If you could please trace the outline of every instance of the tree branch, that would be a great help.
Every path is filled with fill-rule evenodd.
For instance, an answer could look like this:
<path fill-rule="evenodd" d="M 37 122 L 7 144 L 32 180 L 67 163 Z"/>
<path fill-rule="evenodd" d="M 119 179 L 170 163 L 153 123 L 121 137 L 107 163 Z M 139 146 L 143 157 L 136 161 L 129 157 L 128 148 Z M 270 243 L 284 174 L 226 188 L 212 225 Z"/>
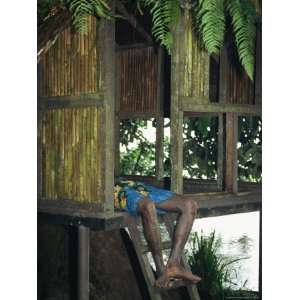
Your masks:
<path fill-rule="evenodd" d="M 116 3 L 116 7 L 119 12 L 123 15 L 132 26 L 132 27 L 136 29 L 136 31 L 140 33 L 146 40 L 148 42 L 153 42 L 152 38 L 141 25 L 134 16 L 129 13 L 124 5 L 118 0 Z"/>

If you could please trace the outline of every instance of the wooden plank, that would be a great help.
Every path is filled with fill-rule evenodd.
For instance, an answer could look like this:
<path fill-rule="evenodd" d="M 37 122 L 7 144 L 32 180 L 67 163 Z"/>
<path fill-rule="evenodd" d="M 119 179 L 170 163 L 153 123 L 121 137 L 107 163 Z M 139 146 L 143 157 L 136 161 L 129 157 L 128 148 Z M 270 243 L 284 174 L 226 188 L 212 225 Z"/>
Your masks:
<path fill-rule="evenodd" d="M 43 123 L 42 125 L 43 119 L 43 112 L 40 110 L 38 110 L 37 113 L 37 194 L 38 198 L 42 196 L 42 191 L 43 181 L 42 183 L 43 177 L 43 167 L 42 169 L 43 161 L 43 149 L 42 145 L 43 131 Z"/>
<path fill-rule="evenodd" d="M 257 23 L 257 28 L 256 35 L 257 33 L 256 40 L 256 46 L 255 65 L 255 104 L 261 104 L 262 102 L 262 38 L 261 23 Z"/>
<path fill-rule="evenodd" d="M 201 103 L 202 100 L 197 97 L 180 97 L 180 107 L 183 111 L 188 112 L 198 112 L 219 113 L 223 113 L 232 112 L 237 113 L 242 115 L 247 114 L 256 115 L 260 115 L 262 111 L 261 105 L 241 104 L 235 104 L 217 103 L 213 103 L 205 104 Z"/>
<path fill-rule="evenodd" d="M 104 95 L 98 94 L 99 93 L 94 93 L 92 94 L 84 94 L 76 96 L 65 96 L 43 97 L 39 97 L 38 100 L 38 108 L 43 109 L 67 108 L 83 107 L 92 106 L 103 106 L 103 103 Z"/>
<path fill-rule="evenodd" d="M 225 44 L 222 48 L 220 52 L 219 69 L 220 67 L 219 80 L 219 103 L 225 103 L 227 102 L 228 86 L 228 68 L 229 70 L 228 61 L 228 54 L 227 45 Z"/>
<path fill-rule="evenodd" d="M 164 90 L 164 80 L 163 82 L 164 74 L 164 64 L 163 49 L 159 46 L 158 53 L 158 58 L 157 62 L 158 66 L 157 83 L 157 105 L 156 128 L 156 145 L 155 158 L 156 162 L 155 166 L 156 176 L 157 180 L 161 180 L 164 175 L 164 119 L 163 112 Z"/>
<path fill-rule="evenodd" d="M 99 81 L 99 86 L 103 92 L 104 98 L 104 102 L 103 117 L 101 131 L 101 138 L 103 142 L 101 146 L 102 174 L 102 194 L 103 198 L 99 197 L 104 204 L 104 210 L 108 215 L 113 214 L 114 210 L 113 192 L 114 190 L 114 178 L 115 142 L 114 136 L 115 114 L 115 54 L 115 19 L 107 20 L 103 19 L 98 23 L 97 30 L 97 47 L 98 59 L 101 67 L 98 71 L 101 81 L 103 78 L 103 84 Z M 115 10 L 115 0 L 111 0 L 109 4 L 113 13 Z"/>
<path fill-rule="evenodd" d="M 53 199 L 39 199 L 37 209 L 38 217 L 43 223 L 58 224 L 76 226 L 80 225 L 84 225 L 94 230 L 103 230 L 105 231 L 120 228 L 123 223 L 124 213 L 115 213 L 109 216 L 104 212 L 101 204 L 97 203 L 81 203 L 77 201 L 68 200 L 60 199 L 55 200 Z"/>
<path fill-rule="evenodd" d="M 130 236 L 134 244 L 136 251 L 137 257 L 143 273 L 151 300 L 162 300 L 161 294 L 159 290 L 154 287 L 155 280 L 154 275 L 147 257 L 145 254 L 143 255 L 140 248 L 141 242 L 140 234 L 137 228 L 135 217 L 130 216 L 132 217 L 127 218 L 127 226 L 129 230 Z"/>
<path fill-rule="evenodd" d="M 182 44 L 182 39 L 184 35 L 184 29 L 183 18 L 181 14 L 173 34 L 174 38 L 174 47 L 172 48 L 171 63 L 171 111 L 170 109 L 171 121 L 170 131 L 171 133 L 170 142 L 172 146 L 171 149 L 171 190 L 177 193 L 181 194 L 183 190 L 183 179 L 182 175 L 183 167 L 183 112 L 180 108 L 180 96 L 183 92 L 183 85 L 182 80 L 184 56 Z"/>
<path fill-rule="evenodd" d="M 145 119 L 156 118 L 156 113 L 152 112 L 127 112 L 119 111 L 117 115 L 118 118 L 121 119 L 129 119 L 134 118 Z"/>
<path fill-rule="evenodd" d="M 115 123 L 115 170 L 115 176 L 119 176 L 120 174 L 120 119 L 119 115 L 120 109 L 120 104 L 121 98 L 120 100 L 121 92 L 121 57 L 120 53 L 116 52 L 116 80 L 115 84 L 116 88 L 116 96 L 115 111 L 115 115 L 114 119 Z"/>
<path fill-rule="evenodd" d="M 224 159 L 225 155 L 224 151 L 225 149 L 224 145 L 225 143 L 224 124 L 224 118 L 223 114 L 219 114 L 218 117 L 218 141 L 217 148 L 218 146 L 217 155 L 218 155 L 217 160 L 217 182 L 218 188 L 221 192 L 222 191 L 224 187 L 224 165 L 225 161 Z"/>
<path fill-rule="evenodd" d="M 117 52 L 120 51 L 128 49 L 136 49 L 140 48 L 153 47 L 153 42 L 149 43 L 138 43 L 134 44 L 120 45 L 116 45 L 116 50 Z"/>
<path fill-rule="evenodd" d="M 225 190 L 232 193 L 237 193 L 237 187 L 238 189 L 237 180 L 238 172 L 237 153 L 238 131 L 238 118 L 237 114 L 233 113 L 226 113 L 226 149 L 225 172 Z"/>
<path fill-rule="evenodd" d="M 164 216 L 164 221 L 166 225 L 166 227 L 170 237 L 170 239 L 172 239 L 174 235 L 175 226 L 174 225 L 175 218 L 175 214 L 166 214 L 168 215 Z M 200 298 L 196 284 L 187 284 L 186 287 L 191 300 L 200 300 Z M 191 270 L 189 265 L 184 255 L 182 255 L 181 261 L 186 270 Z"/>

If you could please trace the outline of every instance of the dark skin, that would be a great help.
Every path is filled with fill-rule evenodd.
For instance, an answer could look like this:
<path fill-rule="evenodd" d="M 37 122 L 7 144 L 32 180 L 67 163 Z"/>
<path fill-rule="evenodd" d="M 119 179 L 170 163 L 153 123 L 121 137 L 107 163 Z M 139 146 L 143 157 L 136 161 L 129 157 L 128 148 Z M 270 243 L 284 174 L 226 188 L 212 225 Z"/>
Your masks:
<path fill-rule="evenodd" d="M 146 239 L 153 256 L 157 271 L 158 277 L 155 283 L 156 286 L 160 288 L 167 288 L 171 286 L 171 279 L 181 279 L 195 283 L 199 282 L 201 278 L 184 269 L 181 263 L 181 257 L 195 218 L 197 214 L 197 204 L 193 199 L 175 194 L 169 199 L 160 203 L 153 202 L 146 197 L 138 202 L 138 211 L 142 218 L 144 233 Z M 166 266 L 164 266 L 162 251 L 162 244 L 159 229 L 156 208 L 158 208 L 167 212 L 175 212 L 179 214 L 174 233 L 173 242 L 171 253 Z"/>

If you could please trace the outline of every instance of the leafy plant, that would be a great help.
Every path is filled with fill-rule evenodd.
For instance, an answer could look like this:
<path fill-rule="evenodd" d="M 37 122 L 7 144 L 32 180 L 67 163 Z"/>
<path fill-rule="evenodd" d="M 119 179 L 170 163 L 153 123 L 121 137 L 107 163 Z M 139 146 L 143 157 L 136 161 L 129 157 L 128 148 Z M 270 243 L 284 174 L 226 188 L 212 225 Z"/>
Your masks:
<path fill-rule="evenodd" d="M 67 4 L 72 14 L 72 22 L 76 30 L 81 33 L 87 33 L 87 28 L 88 23 L 87 18 L 90 14 L 100 18 L 110 18 L 113 16 L 110 12 L 110 8 L 105 0 L 66 0 Z"/>
<path fill-rule="evenodd" d="M 233 28 L 233 32 L 235 37 L 235 42 L 241 64 L 244 68 L 249 77 L 253 81 L 254 69 L 255 41 L 256 27 L 256 13 L 254 5 L 251 0 L 193 0 L 184 2 L 193 8 L 191 8 L 193 16 L 193 25 L 201 44 L 203 44 L 210 54 L 218 52 L 224 43 L 224 39 L 226 28 Z M 143 14 L 143 10 L 148 10 L 152 16 L 152 32 L 157 41 L 170 53 L 173 43 L 172 28 L 176 23 L 180 15 L 182 1 L 178 0 L 135 0 L 130 4 L 136 6 L 135 11 Z M 58 7 L 69 9 L 72 15 L 72 21 L 76 30 L 84 34 L 87 29 L 87 16 L 92 15 L 98 18 L 112 18 L 113 14 L 107 0 L 41 0 L 38 4 L 38 12 L 42 15 L 41 19 L 48 14 L 52 7 Z M 127 1 L 122 2 L 127 3 Z"/>
<path fill-rule="evenodd" d="M 200 40 L 202 39 L 206 48 L 209 53 L 217 53 L 223 44 L 226 25 L 225 23 L 224 4 L 224 0 L 203 0 L 201 1 L 195 1 L 195 6 L 193 10 L 192 9 L 195 29 L 198 35 Z"/>
<path fill-rule="evenodd" d="M 144 6 L 150 9 L 150 13 L 152 14 L 152 21 L 153 25 L 152 28 L 152 32 L 154 36 L 167 50 L 169 55 L 173 44 L 173 40 L 172 36 L 171 31 L 172 26 L 176 23 L 179 18 L 180 14 L 180 0 L 166 0 L 162 1 L 150 0 L 144 0 Z"/>
<path fill-rule="evenodd" d="M 238 164 L 239 180 L 244 181 L 260 182 L 262 179 L 262 125 L 260 117 L 239 117 L 239 134 L 238 157 Z"/>
<path fill-rule="evenodd" d="M 198 287 L 201 299 L 208 300 L 223 300 L 228 291 L 228 287 L 235 284 L 234 280 L 238 278 L 237 263 L 242 260 L 247 259 L 247 257 L 243 256 L 230 257 L 221 254 L 220 251 L 222 245 L 222 241 L 221 237 L 216 237 L 215 232 L 214 231 L 207 236 L 204 236 L 202 231 L 200 237 L 197 232 L 193 233 L 190 239 L 190 243 L 191 248 L 188 252 L 188 261 L 191 267 L 192 272 L 200 276 L 203 279 L 198 283 Z"/>
<path fill-rule="evenodd" d="M 247 0 L 225 0 L 225 6 L 230 16 L 232 21 L 231 21 L 235 38 L 235 43 L 237 48 L 240 61 L 246 72 L 252 81 L 253 80 L 254 68 L 255 45 L 256 27 L 255 23 L 256 21 L 256 12 L 254 7 L 251 1 Z"/>

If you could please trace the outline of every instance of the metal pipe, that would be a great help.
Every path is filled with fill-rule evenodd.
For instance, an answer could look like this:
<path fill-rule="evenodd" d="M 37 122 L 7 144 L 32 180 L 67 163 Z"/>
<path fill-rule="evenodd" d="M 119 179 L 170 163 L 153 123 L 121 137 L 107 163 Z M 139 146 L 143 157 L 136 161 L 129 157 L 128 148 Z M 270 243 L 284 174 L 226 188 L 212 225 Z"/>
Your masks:
<path fill-rule="evenodd" d="M 90 241 L 90 230 L 89 228 L 79 224 L 78 229 L 78 292 L 77 297 L 78 295 L 78 300 L 89 300 L 89 263 Z"/>

